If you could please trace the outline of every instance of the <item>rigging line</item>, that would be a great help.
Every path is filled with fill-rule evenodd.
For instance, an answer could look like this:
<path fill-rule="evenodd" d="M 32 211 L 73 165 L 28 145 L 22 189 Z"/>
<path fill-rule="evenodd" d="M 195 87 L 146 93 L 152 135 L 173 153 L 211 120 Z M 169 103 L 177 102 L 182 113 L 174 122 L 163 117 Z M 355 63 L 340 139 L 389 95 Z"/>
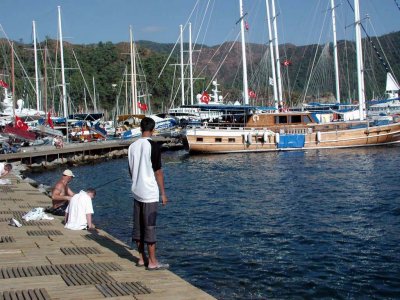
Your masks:
<path fill-rule="evenodd" d="M 381 49 L 386 61 L 388 62 L 388 67 L 389 67 L 392 74 L 396 80 L 397 82 L 397 78 L 395 76 L 394 69 L 393 71 L 392 67 L 389 62 L 381 44 L 379 39 L 378 38 L 376 39 L 380 48 Z M 371 21 L 369 19 L 369 22 L 374 33 L 376 37 L 378 36 Z M 375 51 L 375 48 L 374 49 Z"/>
<path fill-rule="evenodd" d="M 22 69 L 24 74 L 28 80 L 29 83 L 32 89 L 35 90 L 35 89 L 27 73 L 27 72 L 24 67 L 18 55 L 15 50 L 12 46 L 12 44 L 8 36 L 4 30 L 2 25 L 0 23 L 0 28 L 6 38 L 8 43 L 13 50 L 14 54 L 18 61 Z"/>
<path fill-rule="evenodd" d="M 89 96 L 93 104 L 94 104 L 94 101 L 91 93 L 85 78 L 80 65 L 75 52 L 73 48 L 71 47 L 72 52 L 74 57 L 83 80 L 86 88 L 89 94 Z"/>
<path fill-rule="evenodd" d="M 319 48 L 318 46 L 320 43 L 322 36 L 322 28 L 324 28 L 327 16 L 327 12 L 325 12 L 325 14 L 322 27 L 321 26 L 321 30 L 317 45 L 316 50 L 313 61 L 311 71 L 313 70 L 316 57 Z M 305 101 L 305 97 L 306 97 L 309 84 L 311 77 L 312 76 L 310 76 L 307 83 L 304 95 L 303 102 Z"/>
<path fill-rule="evenodd" d="M 180 39 L 180 36 L 179 36 L 176 42 L 167 59 L 163 67 L 158 76 L 158 80 L 159 79 L 168 63 Z M 200 0 L 197 0 L 184 26 L 183 25 L 183 30 L 185 29 L 190 19 L 196 8 L 199 3 Z"/>
<path fill-rule="evenodd" d="M 207 90 L 215 79 L 215 78 L 222 66 L 224 61 L 225 61 L 230 52 L 234 46 L 239 37 L 240 33 L 241 32 L 239 32 L 236 37 L 235 41 L 233 42 L 232 43 L 232 44 L 228 52 L 224 58 L 222 62 L 219 66 L 214 75 L 210 81 L 210 82 L 207 86 L 206 90 Z"/>
<path fill-rule="evenodd" d="M 400 5 L 398 1 L 396 0 L 394 0 L 394 1 L 396 5 L 400 12 Z"/>
<path fill-rule="evenodd" d="M 382 57 L 380 53 L 376 47 L 373 41 L 367 32 L 364 26 L 360 21 L 361 28 L 362 28 L 368 40 L 368 41 L 374 49 L 375 50 L 375 54 L 377 55 L 379 60 L 380 60 L 383 67 L 384 67 L 387 72 L 389 72 L 389 69 L 387 63 Z M 347 2 L 354 13 L 354 9 L 349 0 L 347 0 Z"/>

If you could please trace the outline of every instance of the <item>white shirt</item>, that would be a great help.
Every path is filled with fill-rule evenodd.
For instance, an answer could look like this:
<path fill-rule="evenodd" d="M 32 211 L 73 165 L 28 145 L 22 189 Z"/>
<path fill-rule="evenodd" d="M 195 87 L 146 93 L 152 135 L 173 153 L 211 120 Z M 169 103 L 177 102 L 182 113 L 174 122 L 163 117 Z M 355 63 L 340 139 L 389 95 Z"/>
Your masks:
<path fill-rule="evenodd" d="M 132 184 L 131 188 L 134 198 L 139 201 L 144 203 L 159 202 L 159 189 L 154 172 L 161 169 L 161 153 L 158 145 L 149 138 L 141 138 L 131 144 L 128 150 L 128 160 L 130 169 L 132 176 Z"/>
<path fill-rule="evenodd" d="M 87 222 L 86 215 L 94 213 L 92 204 L 92 200 L 88 194 L 84 191 L 80 191 L 80 192 L 72 197 L 66 210 L 66 213 L 68 213 L 68 220 L 65 226 L 65 228 L 73 230 L 81 230 L 87 228 Z"/>
<path fill-rule="evenodd" d="M 5 173 L 5 168 L 4 170 L 5 164 L 4 163 L 0 163 L 0 176 L 4 175 L 2 174 Z"/>

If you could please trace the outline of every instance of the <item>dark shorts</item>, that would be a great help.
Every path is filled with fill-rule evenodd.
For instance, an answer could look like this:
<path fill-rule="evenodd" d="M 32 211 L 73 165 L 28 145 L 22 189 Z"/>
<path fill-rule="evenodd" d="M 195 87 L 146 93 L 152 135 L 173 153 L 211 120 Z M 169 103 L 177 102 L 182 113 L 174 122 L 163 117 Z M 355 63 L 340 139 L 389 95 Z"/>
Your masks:
<path fill-rule="evenodd" d="M 156 222 L 158 207 L 158 202 L 147 203 L 143 203 L 136 200 L 134 200 L 133 216 L 134 220 L 133 226 L 133 240 L 138 240 L 145 243 L 156 243 Z"/>
<path fill-rule="evenodd" d="M 67 202 L 56 208 L 50 207 L 46 208 L 45 211 L 46 213 L 50 213 L 54 215 L 60 216 L 64 216 L 65 214 L 65 212 L 69 204 L 69 202 Z"/>

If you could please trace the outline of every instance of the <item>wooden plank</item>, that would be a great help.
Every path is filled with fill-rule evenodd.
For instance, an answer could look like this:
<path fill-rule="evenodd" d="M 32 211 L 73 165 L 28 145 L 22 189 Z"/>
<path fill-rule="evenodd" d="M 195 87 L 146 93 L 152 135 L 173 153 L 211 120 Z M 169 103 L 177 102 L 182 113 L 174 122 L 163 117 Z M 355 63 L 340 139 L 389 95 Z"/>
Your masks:
<path fill-rule="evenodd" d="M 133 293 L 140 293 L 140 299 L 173 299 L 174 291 L 182 299 L 181 295 L 195 295 L 195 299 L 213 299 L 209 295 L 185 282 L 169 271 L 149 274 L 145 269 L 134 268 L 134 257 L 138 257 L 137 251 L 131 249 L 125 244 L 100 230 L 98 235 L 94 236 L 83 231 L 70 231 L 63 228 L 62 217 L 57 217 L 51 222 L 44 221 L 28 222 L 22 228 L 8 227 L 8 219 L 12 217 L 19 217 L 32 207 L 43 206 L 38 202 L 47 203 L 52 203 L 47 196 L 39 194 L 36 189 L 25 182 L 17 182 L 11 173 L 12 187 L 4 194 L 0 189 L 0 300 L 4 298 L 4 291 L 7 298 L 26 299 L 54 299 L 67 300 L 84 299 L 101 299 L 112 296 L 116 299 L 134 299 Z M 145 281 L 154 286 L 154 291 L 146 290 L 145 286 L 125 286 L 125 282 L 138 282 Z M 1 218 L 7 218 L 3 223 Z M 71 256 L 66 258 L 66 253 Z"/>

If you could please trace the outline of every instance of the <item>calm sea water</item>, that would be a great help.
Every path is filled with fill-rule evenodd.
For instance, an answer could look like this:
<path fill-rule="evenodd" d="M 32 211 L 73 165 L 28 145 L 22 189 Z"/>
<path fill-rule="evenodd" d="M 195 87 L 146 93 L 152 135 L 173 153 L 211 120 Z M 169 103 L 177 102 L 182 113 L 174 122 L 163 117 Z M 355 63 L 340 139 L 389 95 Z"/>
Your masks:
<path fill-rule="evenodd" d="M 163 153 L 163 160 L 169 204 L 160 210 L 158 222 L 158 256 L 162 261 L 170 263 L 173 272 L 219 299 L 305 299 L 324 298 L 347 299 L 400 299 L 400 147 L 373 148 L 300 152 L 190 156 L 184 151 Z M 96 225 L 129 244 L 132 224 L 132 202 L 126 158 L 97 164 L 71 168 L 77 176 L 71 185 L 74 190 L 101 186 L 94 202 Z M 62 171 L 58 170 L 29 176 L 44 184 L 53 185 Z M 111 184 L 105 183 L 118 178 Z"/>

